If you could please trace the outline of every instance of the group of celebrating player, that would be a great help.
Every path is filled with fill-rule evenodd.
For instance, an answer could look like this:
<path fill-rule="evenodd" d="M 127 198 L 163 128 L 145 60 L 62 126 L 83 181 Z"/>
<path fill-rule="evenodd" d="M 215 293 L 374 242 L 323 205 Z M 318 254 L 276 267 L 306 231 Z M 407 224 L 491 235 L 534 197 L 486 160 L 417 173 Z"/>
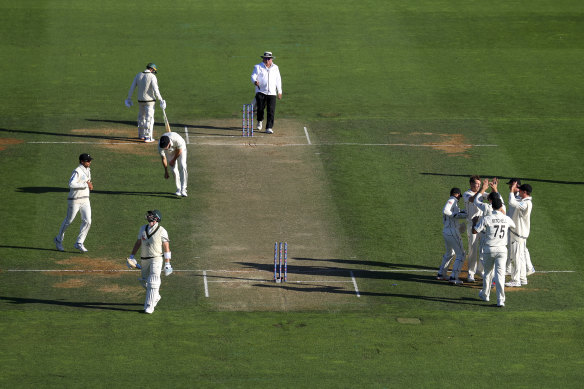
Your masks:
<path fill-rule="evenodd" d="M 507 183 L 510 190 L 507 209 L 498 188 L 498 178 L 482 180 L 479 176 L 475 175 L 469 178 L 470 188 L 462 194 L 460 189 L 455 187 L 450 190 L 450 196 L 443 209 L 443 233 L 446 249 L 436 278 L 440 280 L 446 280 L 455 285 L 463 284 L 460 275 L 465 259 L 467 259 L 468 267 L 467 282 L 475 282 L 475 275 L 480 275 L 484 283 L 478 297 L 488 302 L 493 280 L 497 290 L 497 306 L 501 307 L 505 305 L 504 287 L 520 287 L 528 284 L 527 277 L 535 272 L 526 244 L 530 231 L 530 217 L 532 208 L 531 185 L 521 183 L 520 179 L 512 178 Z M 466 230 L 469 252 L 465 253 L 461 235 Z M 462 211 L 457 204 L 462 197 L 466 208 Z M 510 281 L 505 283 L 505 274 L 511 275 Z M 451 274 L 447 274 L 453 259 Z M 490 193 L 485 193 L 490 188 Z"/>

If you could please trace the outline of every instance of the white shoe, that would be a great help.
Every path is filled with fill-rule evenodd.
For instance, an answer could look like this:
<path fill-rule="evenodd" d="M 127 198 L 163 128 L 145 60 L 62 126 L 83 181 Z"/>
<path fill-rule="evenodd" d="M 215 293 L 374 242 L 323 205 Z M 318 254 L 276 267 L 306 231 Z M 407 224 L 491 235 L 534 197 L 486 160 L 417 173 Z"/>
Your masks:
<path fill-rule="evenodd" d="M 257 122 L 257 127 L 255 128 L 259 131 L 262 130 L 263 126 L 262 122 L 260 121 Z"/>
<path fill-rule="evenodd" d="M 526 279 L 525 281 L 521 280 L 520 283 L 522 285 L 527 285 L 528 283 L 528 282 Z"/>
<path fill-rule="evenodd" d="M 497 304 L 497 307 L 503 307 L 506 305 L 502 302 L 501 302 Z"/>
<path fill-rule="evenodd" d="M 175 193 L 176 196 L 181 196 L 182 194 L 181 190 L 177 190 Z"/>
<path fill-rule="evenodd" d="M 534 267 L 532 267 L 532 268 L 528 270 L 526 274 L 529 275 L 534 274 L 536 272 Z"/>
<path fill-rule="evenodd" d="M 144 142 L 146 143 L 150 143 L 155 142 L 155 139 L 153 138 L 148 137 L 146 138 L 145 138 Z"/>
<path fill-rule="evenodd" d="M 521 283 L 517 281 L 512 281 L 505 283 L 505 286 L 508 287 L 520 287 L 521 285 Z"/>
<path fill-rule="evenodd" d="M 147 308 L 143 311 L 147 314 L 152 314 L 154 311 L 154 307 L 147 306 L 149 307 Z"/>
<path fill-rule="evenodd" d="M 54 240 L 56 247 L 57 250 L 62 252 L 65 251 L 62 245 L 62 241 L 61 243 L 55 236 Z"/>
<path fill-rule="evenodd" d="M 78 249 L 79 251 L 83 253 L 88 252 L 88 251 L 84 246 L 83 244 L 76 243 L 74 246 L 74 248 Z"/>
<path fill-rule="evenodd" d="M 472 276 L 470 276 L 467 278 L 467 282 L 475 282 L 475 278 Z"/>
<path fill-rule="evenodd" d="M 189 197 L 187 195 L 187 191 L 185 190 L 181 192 L 181 196 L 184 197 Z"/>
<path fill-rule="evenodd" d="M 266 133 L 269 134 L 273 134 L 273 130 L 271 128 L 267 128 L 269 129 L 266 129 Z"/>
<path fill-rule="evenodd" d="M 479 292 L 479 298 L 484 301 L 487 302 L 489 301 L 489 297 L 488 297 L 484 295 L 482 290 L 480 291 Z"/>
<path fill-rule="evenodd" d="M 449 278 L 449 283 L 456 285 L 463 285 L 463 281 L 462 281 L 458 279 L 456 279 L 452 277 Z"/>

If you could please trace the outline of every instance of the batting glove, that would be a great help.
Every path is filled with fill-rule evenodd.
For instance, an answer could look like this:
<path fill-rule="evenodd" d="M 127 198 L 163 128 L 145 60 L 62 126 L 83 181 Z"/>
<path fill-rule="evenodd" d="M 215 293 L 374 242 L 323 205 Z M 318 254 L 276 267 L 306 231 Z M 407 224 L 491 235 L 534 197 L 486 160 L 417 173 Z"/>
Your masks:
<path fill-rule="evenodd" d="M 166 109 L 166 101 L 164 100 L 160 100 L 160 106 L 162 109 Z"/>
<path fill-rule="evenodd" d="M 126 263 L 126 264 L 129 269 L 141 269 L 141 265 L 134 259 L 134 255 L 130 255 L 129 259 L 128 257 Z"/>
<path fill-rule="evenodd" d="M 172 275 L 173 269 L 171 265 L 170 262 L 166 262 L 164 269 L 165 276 L 169 276 L 171 273 Z"/>
<path fill-rule="evenodd" d="M 125 102 L 126 107 L 128 107 L 128 108 L 133 106 L 133 103 L 131 99 L 126 99 Z"/>

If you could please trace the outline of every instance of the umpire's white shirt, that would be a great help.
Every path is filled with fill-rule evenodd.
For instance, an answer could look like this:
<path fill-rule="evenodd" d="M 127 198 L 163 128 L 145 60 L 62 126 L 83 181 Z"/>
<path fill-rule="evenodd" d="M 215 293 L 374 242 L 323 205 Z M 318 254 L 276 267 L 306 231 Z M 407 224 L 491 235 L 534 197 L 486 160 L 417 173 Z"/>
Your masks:
<path fill-rule="evenodd" d="M 282 86 L 281 77 L 278 66 L 272 63 L 272 64 L 268 69 L 263 62 L 254 66 L 251 78 L 252 83 L 259 82 L 259 86 L 255 86 L 256 93 L 261 93 L 267 95 L 276 95 L 282 92 Z"/>

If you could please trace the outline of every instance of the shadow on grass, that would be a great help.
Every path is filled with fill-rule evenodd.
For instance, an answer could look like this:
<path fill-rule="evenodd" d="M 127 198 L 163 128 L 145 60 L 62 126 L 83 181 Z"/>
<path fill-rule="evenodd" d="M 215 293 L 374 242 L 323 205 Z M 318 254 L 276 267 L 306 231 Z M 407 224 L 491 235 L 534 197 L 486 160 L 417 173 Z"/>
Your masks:
<path fill-rule="evenodd" d="M 32 304 L 37 304 L 61 306 L 73 308 L 79 308 L 94 309 L 107 310 L 122 311 L 139 312 L 143 312 L 143 305 L 135 303 L 115 303 L 93 302 L 76 302 L 56 300 L 13 297 L 6 297 L 0 296 L 0 300 L 6 301 L 9 303 L 17 305 Z M 142 307 L 139 309 L 135 309 L 123 308 L 126 307 L 134 307 L 137 306 Z"/>
<path fill-rule="evenodd" d="M 31 247 L 16 246 L 4 245 L 0 245 L 0 250 L 1 248 L 16 249 L 20 249 L 34 250 L 45 251 L 58 251 L 57 249 L 53 247 L 54 248 L 48 249 L 49 248 Z"/>
<path fill-rule="evenodd" d="M 491 179 L 497 177 L 501 182 L 506 181 L 512 178 L 519 178 L 523 183 L 532 182 L 537 182 L 558 184 L 575 185 L 584 185 L 584 182 L 576 181 L 549 180 L 543 179 L 532 178 L 522 177 L 506 177 L 498 175 L 479 175 L 483 178 L 487 178 Z M 434 173 L 430 173 L 424 172 L 420 175 L 442 176 L 451 177 L 462 177 L 469 178 L 474 174 L 456 174 Z M 505 188 L 508 185 L 504 184 Z"/>
<path fill-rule="evenodd" d="M 196 132 L 196 130 L 207 130 L 230 131 L 241 131 L 241 127 L 209 126 L 211 125 L 195 125 L 191 124 L 177 123 L 169 122 L 170 127 L 173 128 L 184 129 L 185 127 L 189 130 L 189 134 L 200 135 L 230 136 L 231 135 L 216 134 L 212 134 L 200 132 Z M 95 122 L 112 123 L 128 125 L 136 126 L 136 121 L 121 121 L 102 119 L 85 119 L 88 121 Z M 155 123 L 155 124 L 163 127 L 166 125 L 163 123 Z"/>
<path fill-rule="evenodd" d="M 450 297 L 428 296 L 405 294 L 400 293 L 380 292 L 359 291 L 359 296 L 378 297 L 390 297 L 438 302 L 454 304 L 475 305 L 480 306 L 486 305 L 477 298 L 476 299 L 465 297 Z M 295 286 L 292 282 L 278 284 L 274 283 L 267 283 L 257 284 L 253 286 L 264 288 L 279 288 L 290 291 L 309 293 L 328 293 L 352 295 L 356 295 L 356 291 L 337 286 L 323 285 L 312 285 L 308 287 L 302 286 Z"/>
<path fill-rule="evenodd" d="M 32 130 L 16 130 L 10 129 L 0 128 L 0 132 L 14 133 L 39 135 L 64 137 L 71 138 L 96 139 L 100 139 L 114 141 L 120 141 L 133 142 L 142 144 L 145 142 L 136 138 L 132 138 L 116 136 L 97 135 L 81 134 L 63 133 L 51 132 L 47 132 Z"/>
<path fill-rule="evenodd" d="M 94 190 L 90 193 L 95 194 L 120 195 L 150 196 L 153 197 L 163 197 L 167 198 L 180 199 L 180 197 L 172 193 L 166 192 L 151 192 L 129 191 L 114 191 L 98 190 Z M 22 193 L 40 194 L 53 193 L 68 193 L 70 189 L 62 187 L 50 187 L 40 186 L 38 187 L 20 187 L 16 189 L 17 192 Z"/>

